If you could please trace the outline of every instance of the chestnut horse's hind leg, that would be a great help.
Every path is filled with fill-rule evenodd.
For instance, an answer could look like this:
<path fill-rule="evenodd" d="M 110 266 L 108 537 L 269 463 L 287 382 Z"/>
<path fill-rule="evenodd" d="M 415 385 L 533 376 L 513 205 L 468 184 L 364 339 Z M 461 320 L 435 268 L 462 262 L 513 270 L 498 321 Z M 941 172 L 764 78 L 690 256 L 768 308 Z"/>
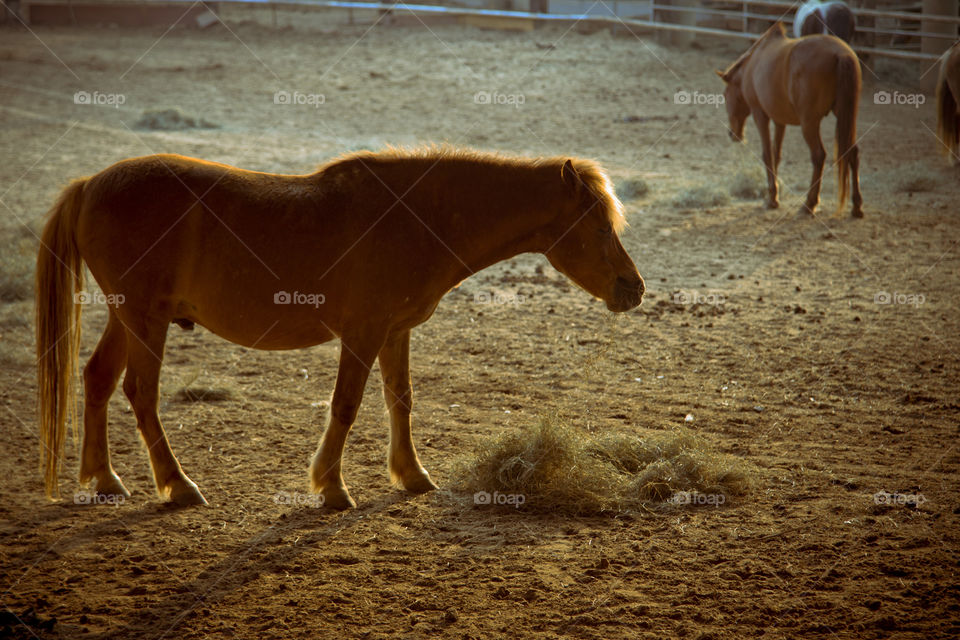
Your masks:
<path fill-rule="evenodd" d="M 341 338 L 341 349 L 338 374 L 332 399 L 329 421 L 317 451 L 313 456 L 310 469 L 312 491 L 321 493 L 324 498 L 324 505 L 334 509 L 345 509 L 357 506 L 350 496 L 341 474 L 341 460 L 347 435 L 355 419 L 361 402 L 364 389 L 372 364 L 383 343 L 382 334 L 377 340 L 368 337 L 354 340 L 345 337 Z"/>
<path fill-rule="evenodd" d="M 774 136 L 772 153 L 773 161 L 773 166 L 774 180 L 773 185 L 775 200 L 779 203 L 776 197 L 778 190 L 778 179 L 777 181 L 778 170 L 781 159 L 782 144 L 786 127 L 785 125 L 774 122 Z"/>
<path fill-rule="evenodd" d="M 826 154 L 820 134 L 820 118 L 805 119 L 801 125 L 803 136 L 810 149 L 813 172 L 809 189 L 805 203 L 799 212 L 813 215 L 818 204 L 824 165 Z"/>
<path fill-rule="evenodd" d="M 94 489 L 101 495 L 130 495 L 111 465 L 107 435 L 107 408 L 120 376 L 126 365 L 126 331 L 115 314 L 111 309 L 106 329 L 83 372 L 85 405 L 83 415 L 84 430 L 81 459 L 80 482 L 85 483 L 92 479 L 96 482 Z"/>
<path fill-rule="evenodd" d="M 862 197 L 859 184 L 859 151 L 858 147 L 855 143 L 851 147 L 848 153 L 848 159 L 850 171 L 850 175 L 852 196 L 852 216 L 856 218 L 860 218 L 864 217 L 862 206 Z"/>
<path fill-rule="evenodd" d="M 127 327 L 127 344 L 128 356 L 127 371 L 123 384 L 123 389 L 131 403 L 137 419 L 137 426 L 148 450 L 157 488 L 159 495 L 181 505 L 206 504 L 206 501 L 195 484 L 184 474 L 169 445 L 158 414 L 159 388 L 159 375 L 162 361 L 168 322 L 155 323 Z"/>
<path fill-rule="evenodd" d="M 388 469 L 392 482 L 413 493 L 423 493 L 437 488 L 419 461 L 411 436 L 410 416 L 412 408 L 412 389 L 409 373 L 409 350 L 410 330 L 389 337 L 380 352 L 379 357 L 385 401 L 390 415 L 391 427 L 390 447 L 388 457 Z"/>

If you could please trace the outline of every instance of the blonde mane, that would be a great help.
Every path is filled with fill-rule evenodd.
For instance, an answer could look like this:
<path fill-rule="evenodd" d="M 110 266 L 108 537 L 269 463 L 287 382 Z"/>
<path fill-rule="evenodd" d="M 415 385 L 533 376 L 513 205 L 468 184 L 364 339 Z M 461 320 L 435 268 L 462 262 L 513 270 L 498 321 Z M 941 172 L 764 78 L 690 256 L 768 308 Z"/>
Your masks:
<path fill-rule="evenodd" d="M 558 178 L 562 177 L 562 171 L 566 161 L 570 161 L 583 185 L 596 197 L 615 232 L 619 235 L 626 226 L 625 208 L 617 196 L 611 179 L 595 160 L 561 156 L 532 158 L 485 151 L 445 144 L 427 144 L 415 147 L 388 146 L 378 151 L 365 150 L 347 153 L 337 157 L 320 167 L 317 172 L 327 171 L 335 167 L 345 167 L 353 163 L 372 164 L 401 160 L 421 160 L 433 165 L 448 163 L 468 162 L 487 167 L 502 167 L 520 169 L 555 167 Z"/>

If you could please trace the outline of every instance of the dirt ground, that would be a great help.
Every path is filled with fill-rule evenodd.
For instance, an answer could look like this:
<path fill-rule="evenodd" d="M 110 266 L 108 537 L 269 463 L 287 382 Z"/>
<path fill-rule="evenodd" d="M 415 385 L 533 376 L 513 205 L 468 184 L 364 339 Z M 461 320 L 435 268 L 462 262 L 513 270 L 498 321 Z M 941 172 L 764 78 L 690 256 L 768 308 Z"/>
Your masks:
<path fill-rule="evenodd" d="M 743 44 L 700 42 L 687 52 L 660 47 L 653 38 L 552 27 L 517 34 L 458 26 L 355 26 L 286 14 L 280 30 L 239 20 L 211 30 L 75 28 L 3 31 L 0 40 L 0 237 L 5 255 L 0 321 L 0 473 L 7 479 L 0 507 L 0 635 L 18 638 L 557 637 L 586 638 L 951 638 L 960 635 L 958 444 L 960 175 L 938 154 L 931 94 L 921 106 L 874 103 L 875 91 L 915 95 L 922 71 L 870 62 L 858 119 L 866 218 L 835 215 L 836 181 L 828 174 L 818 218 L 797 215 L 811 166 L 799 130 L 789 129 L 784 147 L 782 208 L 766 211 L 760 198 L 731 197 L 730 188 L 758 171 L 760 141 L 750 123 L 745 146 L 728 141 L 724 110 L 709 102 L 722 87 L 712 71 L 733 61 Z M 348 444 L 343 471 L 359 508 L 342 514 L 312 507 L 307 497 L 307 462 L 316 445 L 336 369 L 337 343 L 279 354 L 243 349 L 206 332 L 171 329 L 162 381 L 161 413 L 175 453 L 211 504 L 181 510 L 159 503 L 130 408 L 120 392 L 110 404 L 113 463 L 133 495 L 123 505 L 76 505 L 77 446 L 68 442 L 61 502 L 44 499 L 38 463 L 30 274 L 40 220 L 66 182 L 131 156 L 170 151 L 265 171 L 302 173 L 344 151 L 431 140 L 520 154 L 593 156 L 637 196 L 629 199 L 624 243 L 648 284 L 642 307 L 616 316 L 564 279 L 541 256 L 522 256 L 481 273 L 447 295 L 432 319 L 414 331 L 415 437 L 423 462 L 442 490 L 413 498 L 389 485 L 385 467 L 387 422 L 375 372 Z M 644 434 L 685 424 L 712 446 L 756 469 L 753 491 L 720 507 L 687 507 L 581 518 L 475 504 L 458 486 L 458 469 L 504 432 L 535 423 L 547 414 L 594 433 L 623 428 Z M 218 126 L 161 132 L 136 126 L 143 112 L 167 107 Z M 84 358 L 105 324 L 104 308 L 91 305 L 84 315 Z M 832 149 L 833 116 L 822 125 L 827 148 Z M 697 97 L 678 105 L 678 90 Z M 897 495 L 877 505 L 878 491 Z M 201 389 L 199 402 L 182 391 Z"/>

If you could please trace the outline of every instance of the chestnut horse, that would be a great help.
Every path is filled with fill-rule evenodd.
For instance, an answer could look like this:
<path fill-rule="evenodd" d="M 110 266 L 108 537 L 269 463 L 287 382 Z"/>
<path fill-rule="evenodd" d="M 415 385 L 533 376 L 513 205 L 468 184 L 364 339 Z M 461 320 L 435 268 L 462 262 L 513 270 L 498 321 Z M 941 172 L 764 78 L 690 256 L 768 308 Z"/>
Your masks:
<path fill-rule="evenodd" d="M 787 125 L 800 125 L 805 140 L 811 152 L 813 175 L 802 212 L 813 214 L 818 204 L 824 163 L 826 156 L 820 134 L 820 121 L 832 111 L 837 117 L 835 154 L 838 173 L 839 211 L 843 209 L 848 193 L 848 175 L 852 189 L 853 217 L 863 217 L 862 199 L 859 187 L 859 154 L 856 142 L 856 119 L 861 87 L 861 72 L 857 56 L 847 44 L 834 36 L 815 35 L 797 39 L 787 37 L 782 23 L 778 22 L 768 29 L 752 46 L 724 71 L 716 71 L 726 84 L 724 95 L 728 114 L 730 135 L 734 141 L 743 142 L 746 118 L 751 114 L 760 132 L 768 183 L 767 207 L 779 207 L 777 177 L 784 131 Z M 774 124 L 774 139 L 771 145 L 769 125 L 772 120 Z"/>
<path fill-rule="evenodd" d="M 809 35 L 824 34 L 836 36 L 849 44 L 855 32 L 856 24 L 854 15 L 850 8 L 843 2 L 839 0 L 810 0 L 797 10 L 794 20 L 793 27 L 794 36 L 798 38 Z"/>
<path fill-rule="evenodd" d="M 938 123 L 938 136 L 944 148 L 944 152 L 949 156 L 953 164 L 960 162 L 960 112 L 960 42 L 953 44 L 950 50 L 944 54 L 940 69 L 937 85 L 936 96 Z"/>
<path fill-rule="evenodd" d="M 67 418 L 74 405 L 72 375 L 78 356 L 80 333 L 78 297 L 85 263 L 110 304 L 106 328 L 83 372 L 85 397 L 80 482 L 94 481 L 97 493 L 129 496 L 112 466 L 107 441 L 107 404 L 125 368 L 123 387 L 148 450 L 158 494 L 178 504 L 206 503 L 171 451 L 158 414 L 158 381 L 169 324 L 192 328 L 195 323 L 228 340 L 250 348 L 277 350 L 309 347 L 338 337 L 341 341 L 339 367 L 327 426 L 310 466 L 311 486 L 330 508 L 355 507 L 341 473 L 341 456 L 374 360 L 379 358 L 384 394 L 391 420 L 388 466 L 391 479 L 415 494 L 436 488 L 417 456 L 410 434 L 411 390 L 408 361 L 411 329 L 431 316 L 444 294 L 482 268 L 524 252 L 542 252 L 554 267 L 613 311 L 626 311 L 640 304 L 645 285 L 618 238 L 626 220 L 607 174 L 593 161 L 573 158 L 521 159 L 446 147 L 357 153 L 336 159 L 310 175 L 275 175 L 174 155 L 156 155 L 122 161 L 91 177 L 72 182 L 61 195 L 44 230 L 37 265 L 37 341 L 40 417 L 47 494 L 56 495 Z"/>

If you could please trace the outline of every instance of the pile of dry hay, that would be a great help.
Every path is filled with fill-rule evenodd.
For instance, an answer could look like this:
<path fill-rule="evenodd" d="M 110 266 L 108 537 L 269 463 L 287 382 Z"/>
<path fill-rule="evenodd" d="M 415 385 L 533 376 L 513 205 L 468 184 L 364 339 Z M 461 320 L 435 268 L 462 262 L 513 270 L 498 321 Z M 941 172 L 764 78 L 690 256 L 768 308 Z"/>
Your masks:
<path fill-rule="evenodd" d="M 504 435 L 461 469 L 462 488 L 469 492 L 523 496 L 522 506 L 524 510 L 590 515 L 656 508 L 672 508 L 684 504 L 713 504 L 729 502 L 732 497 L 744 495 L 749 489 L 754 472 L 735 458 L 714 452 L 690 429 L 679 429 L 643 437 L 621 431 L 594 437 L 553 419 L 543 418 L 537 425 Z M 704 501 L 696 496 L 713 498 Z"/>

